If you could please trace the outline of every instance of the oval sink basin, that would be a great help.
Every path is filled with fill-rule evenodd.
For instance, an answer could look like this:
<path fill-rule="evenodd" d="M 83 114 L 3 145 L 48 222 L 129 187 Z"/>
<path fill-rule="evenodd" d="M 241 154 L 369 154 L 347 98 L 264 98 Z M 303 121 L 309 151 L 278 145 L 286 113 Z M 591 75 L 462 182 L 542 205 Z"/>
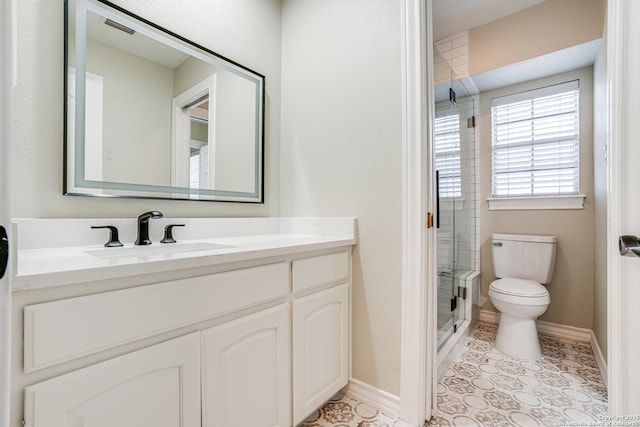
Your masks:
<path fill-rule="evenodd" d="M 201 242 L 195 243 L 162 244 L 142 246 L 105 248 L 88 250 L 83 253 L 100 258 L 104 258 L 137 257 L 159 255 L 168 255 L 180 253 L 199 252 L 205 251 L 220 250 L 234 248 L 235 246 Z"/>

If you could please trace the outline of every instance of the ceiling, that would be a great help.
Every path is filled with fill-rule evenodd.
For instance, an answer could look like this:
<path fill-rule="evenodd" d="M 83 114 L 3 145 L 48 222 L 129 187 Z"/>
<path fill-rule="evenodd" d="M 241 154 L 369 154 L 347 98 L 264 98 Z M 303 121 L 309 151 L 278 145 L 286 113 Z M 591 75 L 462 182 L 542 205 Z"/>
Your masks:
<path fill-rule="evenodd" d="M 474 87 L 470 89 L 473 93 L 486 91 L 580 68 L 593 64 L 600 48 L 601 39 L 593 41 L 496 69 L 472 76 L 471 79 Z M 433 29 L 435 42 L 467 30 L 478 27 L 541 3 L 547 0 L 433 0 Z M 448 97 L 448 92 L 442 92 L 441 97 Z"/>
<path fill-rule="evenodd" d="M 434 0 L 433 5 L 433 22 L 434 40 L 436 41 L 488 23 L 543 2 L 544 0 Z"/>

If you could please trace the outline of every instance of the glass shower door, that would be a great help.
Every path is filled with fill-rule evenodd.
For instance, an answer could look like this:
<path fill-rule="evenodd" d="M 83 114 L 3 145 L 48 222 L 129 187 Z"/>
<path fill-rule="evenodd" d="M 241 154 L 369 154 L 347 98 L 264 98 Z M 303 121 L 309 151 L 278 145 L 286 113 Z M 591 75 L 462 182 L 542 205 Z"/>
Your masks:
<path fill-rule="evenodd" d="M 471 250 L 475 237 L 475 220 L 469 218 L 468 210 L 475 209 L 475 195 L 468 201 L 469 191 L 475 192 L 475 154 L 474 109 L 473 98 L 457 78 L 444 59 L 436 53 L 436 114 L 434 126 L 434 141 L 437 191 L 437 309 L 438 349 L 453 334 L 465 319 L 465 278 L 472 270 Z"/>

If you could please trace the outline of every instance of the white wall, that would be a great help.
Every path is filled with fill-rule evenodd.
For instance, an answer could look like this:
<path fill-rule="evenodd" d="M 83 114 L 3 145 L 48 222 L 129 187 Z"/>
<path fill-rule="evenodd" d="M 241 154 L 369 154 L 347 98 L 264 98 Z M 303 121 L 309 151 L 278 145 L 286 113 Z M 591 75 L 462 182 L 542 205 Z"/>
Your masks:
<path fill-rule="evenodd" d="M 266 99 L 265 204 L 260 204 L 87 198 L 62 196 L 63 168 L 63 38 L 63 1 L 39 0 L 21 0 L 17 2 L 18 32 L 18 83 L 13 103 L 12 216 L 49 218 L 68 217 L 131 217 L 151 208 L 161 210 L 167 216 L 262 216 L 277 215 L 279 211 L 280 101 L 280 0 L 188 1 L 177 5 L 173 0 L 159 0 L 152 2 L 142 2 L 134 0 L 114 0 L 115 3 L 168 29 L 184 36 L 266 76 Z M 145 161 L 154 162 L 151 153 Z"/>
<path fill-rule="evenodd" d="M 401 268 L 401 111 L 400 4 L 394 1 L 374 0 L 284 0 L 282 20 L 283 96 L 282 101 L 281 214 L 301 216 L 358 216 L 359 242 L 354 254 L 353 281 L 353 377 L 394 394 L 399 395 Z"/>

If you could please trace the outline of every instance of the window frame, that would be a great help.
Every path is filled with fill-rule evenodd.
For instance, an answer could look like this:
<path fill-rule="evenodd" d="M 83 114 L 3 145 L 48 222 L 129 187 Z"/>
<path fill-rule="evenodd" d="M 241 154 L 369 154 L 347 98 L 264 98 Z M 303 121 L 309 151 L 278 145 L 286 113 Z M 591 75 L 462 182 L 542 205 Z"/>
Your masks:
<path fill-rule="evenodd" d="M 488 198 L 489 210 L 526 210 L 549 209 L 583 209 L 585 195 L 580 193 L 581 143 L 581 110 L 580 105 L 582 97 L 579 78 L 568 81 L 496 97 L 491 99 L 490 115 L 491 167 L 491 197 Z M 577 175 L 575 192 L 540 194 L 506 195 L 494 195 L 496 178 L 494 164 L 495 159 L 494 108 L 519 102 L 541 98 L 552 95 L 556 95 L 573 90 L 577 90 L 577 140 L 576 144 L 577 156 L 575 169 Z M 531 180 L 533 193 L 534 178 L 532 175 Z M 536 143 L 532 142 L 530 147 L 535 147 Z"/>

